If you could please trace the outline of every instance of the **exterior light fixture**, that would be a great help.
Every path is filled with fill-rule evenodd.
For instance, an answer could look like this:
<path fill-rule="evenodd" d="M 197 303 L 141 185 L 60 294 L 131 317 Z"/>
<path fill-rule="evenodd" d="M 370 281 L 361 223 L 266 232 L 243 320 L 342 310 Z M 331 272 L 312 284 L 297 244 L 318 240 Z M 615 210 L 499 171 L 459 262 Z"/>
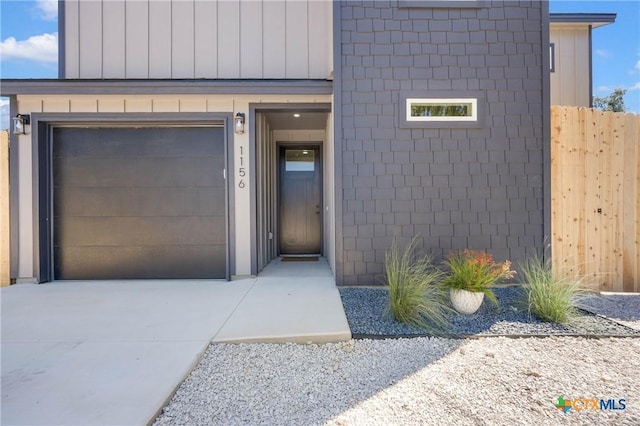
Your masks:
<path fill-rule="evenodd" d="M 245 114 L 243 113 L 239 113 L 239 112 L 235 115 L 234 124 L 234 132 L 237 134 L 243 134 L 245 130 Z"/>
<path fill-rule="evenodd" d="M 26 126 L 30 124 L 30 114 L 17 114 L 13 119 L 13 133 L 16 135 L 23 135 L 27 134 L 26 131 Z"/>
<path fill-rule="evenodd" d="M 298 118 L 300 117 L 300 114 L 299 113 L 295 113 L 294 112 L 293 117 Z"/>

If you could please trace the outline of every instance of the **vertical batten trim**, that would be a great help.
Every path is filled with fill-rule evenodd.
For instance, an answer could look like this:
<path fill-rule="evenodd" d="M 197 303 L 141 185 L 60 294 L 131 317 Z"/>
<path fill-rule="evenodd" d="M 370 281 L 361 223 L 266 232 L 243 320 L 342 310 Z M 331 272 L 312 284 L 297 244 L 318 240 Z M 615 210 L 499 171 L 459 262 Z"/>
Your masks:
<path fill-rule="evenodd" d="M 150 0 L 147 0 L 147 62 L 146 60 L 147 68 L 147 78 L 150 78 L 151 74 L 151 46 L 150 48 L 151 42 L 151 13 Z"/>
<path fill-rule="evenodd" d="M 287 67 L 287 54 L 288 50 L 287 41 L 287 3 L 288 2 L 284 1 L 284 79 L 288 78 Z"/>
<path fill-rule="evenodd" d="M 219 41 L 220 34 L 219 29 L 219 23 L 220 19 L 219 14 L 218 1 L 215 1 L 216 19 L 216 53 L 215 51 L 216 57 L 216 78 L 219 78 Z"/>
<path fill-rule="evenodd" d="M 265 37 L 264 20 L 264 1 L 265 0 L 261 1 L 261 18 L 262 24 L 261 45 L 261 68 L 260 72 L 261 78 L 265 79 L 264 78 L 265 74 L 264 68 L 265 70 L 264 57 L 264 41 Z"/>
<path fill-rule="evenodd" d="M 173 53 L 174 31 L 173 25 L 174 13 L 174 7 L 173 9 L 174 4 L 173 0 L 170 0 L 170 17 L 169 21 L 170 29 L 169 56 L 170 61 L 169 78 L 174 78 L 173 67 Z"/>
<path fill-rule="evenodd" d="M 100 78 L 104 78 L 104 71 L 105 57 L 104 59 L 105 52 L 105 48 L 104 43 L 105 45 L 104 22 L 105 18 L 104 7 L 104 0 L 100 0 L 100 12 L 101 16 L 100 23 L 100 27 L 101 41 L 100 39 L 101 52 L 100 59 L 101 57 L 100 72 Z"/>
<path fill-rule="evenodd" d="M 238 44 L 238 76 L 241 77 L 242 75 L 242 54 L 241 50 L 242 46 L 242 11 L 241 2 L 238 2 Z"/>
<path fill-rule="evenodd" d="M 307 37 L 307 58 L 306 56 L 307 64 L 307 73 L 306 77 L 310 79 L 311 71 L 311 39 L 309 31 L 310 19 L 309 12 L 310 14 L 309 1 L 310 0 L 306 0 L 306 11 L 307 23 L 306 27 Z"/>
<path fill-rule="evenodd" d="M 123 24 L 124 38 L 124 45 L 123 56 L 124 54 L 123 63 L 124 68 L 123 70 L 123 74 L 125 79 L 128 77 L 127 72 L 127 45 L 128 47 L 127 38 L 127 2 L 125 1 L 123 5 L 124 11 L 124 20 Z"/>
<path fill-rule="evenodd" d="M 192 72 L 192 78 L 195 78 L 196 74 L 196 57 L 197 53 L 196 48 L 196 6 L 195 0 L 192 0 L 192 21 L 193 23 L 192 28 L 193 44 L 192 49 L 193 49 Z"/>

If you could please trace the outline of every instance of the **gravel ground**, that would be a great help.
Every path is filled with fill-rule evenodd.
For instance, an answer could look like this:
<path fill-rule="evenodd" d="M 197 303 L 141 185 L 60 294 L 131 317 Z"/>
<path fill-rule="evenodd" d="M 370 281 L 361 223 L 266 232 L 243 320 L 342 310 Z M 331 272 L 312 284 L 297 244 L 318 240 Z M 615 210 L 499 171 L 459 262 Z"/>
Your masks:
<path fill-rule="evenodd" d="M 633 321 L 622 324 L 620 320 L 614 321 L 585 311 L 569 325 L 542 322 L 531 316 L 522 302 L 524 293 L 520 287 L 515 286 L 494 289 L 500 307 L 494 307 L 486 298 L 478 312 L 472 315 L 451 315 L 449 319 L 450 323 L 446 330 L 448 337 L 479 335 L 535 335 L 539 336 L 554 335 L 599 336 L 640 336 L 640 330 L 635 330 L 628 325 L 633 325 Z M 388 291 L 384 288 L 341 288 L 340 292 L 348 321 L 353 335 L 357 337 L 428 335 L 425 330 L 396 322 L 386 311 L 388 300 Z M 616 303 L 592 295 L 584 306 L 601 307 L 605 305 L 611 309 L 605 314 L 630 319 L 629 315 L 624 315 L 612 310 Z M 598 313 L 605 312 L 602 307 L 600 311 L 589 309 Z M 631 303 L 627 303 L 627 308 L 637 305 Z M 640 301 L 636 300 L 640 306 Z"/>
<path fill-rule="evenodd" d="M 437 337 L 362 340 L 320 345 L 274 344 L 216 344 L 209 347 L 203 358 L 156 420 L 155 425 L 421 425 L 590 425 L 595 424 L 640 425 L 640 339 L 631 337 L 606 338 L 606 335 L 640 336 L 640 305 L 637 298 L 617 296 L 608 298 L 592 297 L 584 300 L 582 306 L 597 315 L 586 313 L 570 327 L 541 323 L 529 317 L 518 303 L 518 288 L 507 288 L 496 291 L 501 303 L 499 311 L 485 303 L 476 316 L 452 316 L 451 327 L 457 334 L 479 334 L 484 338 L 463 340 Z M 340 289 L 345 309 L 353 334 L 392 335 L 416 335 L 424 332 L 397 323 L 385 315 L 386 291 L 379 289 Z M 555 407 L 560 396 L 567 400 L 616 400 L 615 408 L 621 408 L 620 399 L 624 400 L 625 410 L 579 410 L 574 408 L 565 413 Z M 502 333 L 513 335 L 550 335 L 543 338 L 486 337 Z M 574 333 L 597 338 L 565 336 Z"/>
<path fill-rule="evenodd" d="M 580 306 L 589 311 L 595 314 L 604 316 L 616 322 L 640 331 L 640 294 L 634 293 L 603 293 L 599 296 L 591 295 L 583 298 L 580 302 Z"/>
<path fill-rule="evenodd" d="M 640 339 L 628 338 L 592 339 L 576 337 L 518 338 L 491 337 L 467 340 L 423 338 L 374 340 L 353 340 L 345 343 L 318 345 L 272 344 L 219 344 L 210 346 L 201 362 L 182 385 L 155 424 L 160 425 L 402 425 L 412 424 L 439 425 L 543 425 L 640 424 Z M 625 399 L 626 410 L 577 411 L 573 409 L 566 414 L 554 407 L 561 395 L 566 400 L 584 398 Z"/>

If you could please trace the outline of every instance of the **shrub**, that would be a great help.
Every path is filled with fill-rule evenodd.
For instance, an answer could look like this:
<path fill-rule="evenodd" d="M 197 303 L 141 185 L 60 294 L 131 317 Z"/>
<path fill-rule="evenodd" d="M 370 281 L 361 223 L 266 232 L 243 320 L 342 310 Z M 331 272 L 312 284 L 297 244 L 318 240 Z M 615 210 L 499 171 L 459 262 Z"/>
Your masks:
<path fill-rule="evenodd" d="M 391 248 L 385 255 L 385 268 L 386 282 L 389 292 L 389 302 L 388 309 L 395 320 L 436 332 L 442 328 L 447 322 L 447 315 L 451 310 L 446 304 L 441 284 L 442 273 L 435 268 L 430 255 L 417 255 L 415 249 L 416 237 L 401 251 L 395 239 Z"/>
<path fill-rule="evenodd" d="M 523 276 L 525 293 L 527 298 L 526 302 L 530 314 L 532 313 L 541 320 L 547 322 L 566 323 L 576 316 L 576 297 L 585 292 L 580 280 L 570 280 L 557 277 L 553 272 L 549 261 L 544 262 L 540 256 L 536 256 L 519 265 Z"/>
<path fill-rule="evenodd" d="M 443 262 L 449 271 L 444 283 L 447 288 L 471 291 L 472 292 L 482 292 L 495 305 L 499 304 L 491 288 L 501 280 L 513 278 L 515 271 L 511 270 L 511 262 L 508 260 L 500 264 L 496 262 L 491 255 L 483 251 L 478 251 L 466 249 L 462 251 L 455 251 L 449 252 L 446 258 Z"/>

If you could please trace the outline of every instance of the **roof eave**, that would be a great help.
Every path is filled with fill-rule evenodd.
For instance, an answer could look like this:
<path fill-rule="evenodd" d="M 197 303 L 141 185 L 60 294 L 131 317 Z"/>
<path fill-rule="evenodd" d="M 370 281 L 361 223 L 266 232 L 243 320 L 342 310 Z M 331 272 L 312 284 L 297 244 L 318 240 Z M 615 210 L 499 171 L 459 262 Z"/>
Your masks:
<path fill-rule="evenodd" d="M 616 13 L 550 13 L 550 24 L 582 24 L 589 25 L 593 28 L 595 28 L 615 23 L 617 15 Z"/>

